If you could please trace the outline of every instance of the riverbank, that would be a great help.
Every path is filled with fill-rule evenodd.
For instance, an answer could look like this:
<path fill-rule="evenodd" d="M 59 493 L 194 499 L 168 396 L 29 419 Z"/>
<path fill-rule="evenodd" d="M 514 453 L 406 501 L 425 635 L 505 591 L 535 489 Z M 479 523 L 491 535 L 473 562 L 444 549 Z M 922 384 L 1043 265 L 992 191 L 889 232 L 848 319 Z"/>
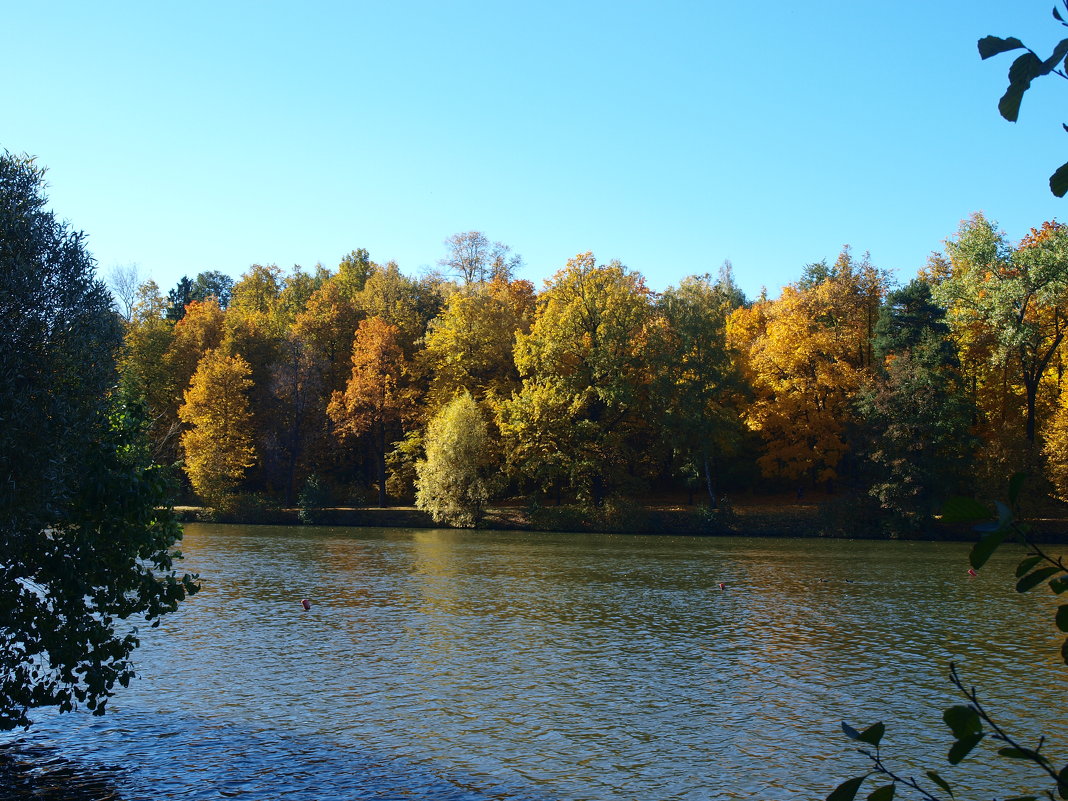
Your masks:
<path fill-rule="evenodd" d="M 596 509 L 579 505 L 539 506 L 516 502 L 487 507 L 479 529 L 510 531 L 564 531 L 697 536 L 821 537 L 859 539 L 881 539 L 887 536 L 861 521 L 843 519 L 843 510 L 849 510 L 849 499 L 840 496 L 814 495 L 808 498 L 784 495 L 738 495 L 717 511 L 676 499 L 643 499 L 639 502 L 618 502 Z M 223 522 L 228 523 L 393 528 L 446 528 L 414 506 L 371 507 L 338 507 L 310 510 L 259 507 L 225 515 L 197 506 L 176 506 L 176 511 L 184 522 Z M 1068 516 L 1052 508 L 1030 522 L 1036 542 L 1068 542 Z M 970 541 L 976 537 L 971 525 L 943 525 L 923 539 Z"/>

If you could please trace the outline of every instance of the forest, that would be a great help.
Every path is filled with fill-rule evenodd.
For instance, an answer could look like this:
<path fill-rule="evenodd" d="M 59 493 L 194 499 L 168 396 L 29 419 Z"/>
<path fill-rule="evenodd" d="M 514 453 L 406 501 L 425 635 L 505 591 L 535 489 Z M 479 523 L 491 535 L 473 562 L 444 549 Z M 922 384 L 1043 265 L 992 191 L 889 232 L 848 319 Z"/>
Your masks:
<path fill-rule="evenodd" d="M 924 533 L 946 497 L 964 492 L 996 497 L 1014 472 L 1028 472 L 1032 497 L 1051 504 L 1068 497 L 1068 410 L 1063 342 L 1068 305 L 1068 226 L 1047 221 L 1014 244 L 983 214 L 973 214 L 907 285 L 845 247 L 835 261 L 810 264 L 776 297 L 745 298 L 726 262 L 717 275 L 694 275 L 661 292 L 651 291 L 640 273 L 615 261 L 600 264 L 592 253 L 578 254 L 540 288 L 515 276 L 523 262 L 508 246 L 471 231 L 448 238 L 440 269 L 412 279 L 394 263 L 376 264 L 366 250 L 354 250 L 333 270 L 253 265 L 236 281 L 215 271 L 184 279 L 166 294 L 152 281 L 114 293 L 126 325 L 120 365 L 124 390 L 147 406 L 154 459 L 179 466 L 187 499 L 221 511 L 251 505 L 416 505 L 449 525 L 475 526 L 487 504 L 504 500 L 599 507 L 616 499 L 676 498 L 710 507 L 736 492 L 821 493 L 843 499 L 852 517 L 895 537 Z"/>

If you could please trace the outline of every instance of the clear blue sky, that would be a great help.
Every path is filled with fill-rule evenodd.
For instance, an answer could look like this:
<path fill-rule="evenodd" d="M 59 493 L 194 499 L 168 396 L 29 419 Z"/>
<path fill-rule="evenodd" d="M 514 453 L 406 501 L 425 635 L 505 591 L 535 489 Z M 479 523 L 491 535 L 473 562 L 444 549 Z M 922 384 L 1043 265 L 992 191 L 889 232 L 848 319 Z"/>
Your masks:
<path fill-rule="evenodd" d="M 341 256 L 358 246 L 414 275 L 444 256 L 444 238 L 473 228 L 512 246 L 527 262 L 523 275 L 540 285 L 576 253 L 592 249 L 603 262 L 617 257 L 659 289 L 732 260 L 739 282 L 749 295 L 797 280 L 804 263 L 834 258 L 845 242 L 906 281 L 972 211 L 982 210 L 1015 239 L 1067 207 L 1048 193 L 1047 176 L 1068 157 L 1068 82 L 1052 76 L 1036 83 L 1015 126 L 1001 119 L 996 109 L 1012 54 L 981 63 L 975 41 L 984 34 L 1016 35 L 1042 52 L 1067 33 L 1049 16 L 1053 0 L 880 2 L 874 0 L 794 2 L 441 2 L 10 3 L 4 11 L 0 148 L 33 154 L 49 167 L 50 201 L 57 214 L 86 232 L 102 273 L 131 262 L 167 290 L 182 275 L 214 268 L 238 277 L 252 263 L 335 267 Z"/>

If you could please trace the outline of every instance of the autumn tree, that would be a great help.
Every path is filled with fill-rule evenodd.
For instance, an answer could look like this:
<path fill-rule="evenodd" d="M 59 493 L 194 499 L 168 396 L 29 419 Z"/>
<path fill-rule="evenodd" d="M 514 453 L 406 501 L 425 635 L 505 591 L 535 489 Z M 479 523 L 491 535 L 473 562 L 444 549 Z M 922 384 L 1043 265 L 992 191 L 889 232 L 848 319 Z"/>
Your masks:
<path fill-rule="evenodd" d="M 658 300 L 656 306 L 662 324 L 651 329 L 650 370 L 656 420 L 672 452 L 694 476 L 702 476 L 711 505 L 716 503 L 716 461 L 735 447 L 742 430 L 739 408 L 744 390 L 735 355 L 726 343 L 726 322 L 732 312 L 744 304 L 727 265 L 717 280 L 708 275 L 686 278 L 676 287 L 669 288 Z"/>
<path fill-rule="evenodd" d="M 948 308 L 949 319 L 966 358 L 965 369 L 970 371 L 980 407 L 988 417 L 997 416 L 1001 404 L 1006 429 L 1022 424 L 1022 436 L 1030 446 L 1037 440 L 1039 407 L 1043 402 L 1043 382 L 1068 329 L 1068 228 L 1058 223 L 1046 223 L 1026 236 L 1017 248 L 1012 248 L 998 228 L 979 213 L 962 223 L 956 238 L 946 243 L 952 272 L 935 287 L 936 298 Z"/>
<path fill-rule="evenodd" d="M 118 363 L 122 384 L 128 397 L 143 399 L 145 404 L 154 460 L 167 463 L 175 461 L 177 453 L 177 439 L 180 432 L 174 400 L 174 385 L 165 361 L 165 355 L 174 341 L 174 323 L 166 317 L 167 302 L 154 281 L 147 281 L 138 288 L 129 321 L 125 325 L 122 350 L 119 355 Z"/>
<path fill-rule="evenodd" d="M 517 254 L 513 254 L 510 247 L 500 242 L 491 242 L 484 233 L 477 231 L 469 231 L 455 234 L 444 241 L 449 253 L 438 262 L 444 268 L 461 279 L 465 285 L 487 283 L 491 281 L 510 282 L 522 265 L 522 258 Z"/>
<path fill-rule="evenodd" d="M 181 442 L 185 457 L 184 469 L 194 489 L 208 505 L 224 509 L 230 506 L 247 470 L 255 464 L 256 458 L 248 398 L 248 391 L 252 386 L 250 366 L 240 355 L 227 355 L 222 348 L 206 353 L 200 363 L 185 394 L 179 416 L 190 428 L 182 434 Z"/>
<path fill-rule="evenodd" d="M 506 398 L 519 388 L 519 376 L 513 356 L 517 336 L 529 333 L 534 311 L 534 290 L 529 282 L 495 280 L 488 284 L 465 288 L 450 295 L 441 314 L 429 324 L 420 358 L 431 375 L 427 405 L 432 413 L 450 401 L 457 393 L 467 391 L 479 400 L 488 396 Z"/>
<path fill-rule="evenodd" d="M 599 505 L 608 493 L 647 472 L 652 437 L 646 423 L 648 404 L 648 384 L 643 355 L 651 310 L 650 295 L 641 277 L 617 262 L 599 266 L 591 252 L 570 259 L 566 268 L 557 273 L 540 297 L 535 321 L 529 334 L 518 336 L 514 359 L 523 379 L 522 388 L 499 407 L 498 423 L 512 467 L 544 489 L 567 484 L 582 496 Z"/>
<path fill-rule="evenodd" d="M 328 410 L 337 434 L 343 438 L 368 436 L 374 453 L 380 506 L 387 506 L 385 457 L 389 445 L 403 436 L 403 421 L 412 411 L 412 394 L 406 383 L 408 364 L 401 345 L 402 333 L 398 327 L 377 316 L 362 320 L 356 333 L 351 358 L 351 375 L 344 392 L 334 392 Z"/>
<path fill-rule="evenodd" d="M 863 263 L 858 267 L 846 249 L 826 276 L 810 283 L 785 287 L 778 301 L 765 300 L 734 312 L 728 325 L 728 341 L 743 354 L 742 365 L 755 397 L 746 412 L 747 424 L 765 440 L 765 453 L 758 461 L 766 476 L 831 483 L 839 477 L 839 464 L 849 449 L 846 426 L 850 418 L 850 401 L 870 369 L 872 358 L 870 339 L 875 324 L 869 307 L 880 300 L 886 278 Z"/>
<path fill-rule="evenodd" d="M 479 522 L 491 493 L 491 473 L 495 460 L 486 424 L 478 405 L 468 392 L 459 394 L 433 417 L 427 427 L 424 443 L 426 458 L 416 463 L 416 503 L 419 508 L 430 512 L 434 521 L 457 527 L 473 527 Z"/>

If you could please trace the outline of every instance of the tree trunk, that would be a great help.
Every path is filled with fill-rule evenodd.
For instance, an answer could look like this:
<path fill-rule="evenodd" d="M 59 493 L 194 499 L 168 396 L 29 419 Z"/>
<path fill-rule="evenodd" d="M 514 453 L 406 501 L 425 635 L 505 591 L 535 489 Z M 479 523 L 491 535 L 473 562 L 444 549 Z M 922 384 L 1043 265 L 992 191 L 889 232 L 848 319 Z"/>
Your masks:
<path fill-rule="evenodd" d="M 707 449 L 703 453 L 703 459 L 705 478 L 706 488 L 709 495 L 711 507 L 713 509 L 717 508 L 716 494 L 710 467 L 710 458 Z"/>
<path fill-rule="evenodd" d="M 380 423 L 376 457 L 377 465 L 379 506 L 383 508 L 388 507 L 388 500 L 386 492 L 386 465 L 385 458 L 386 454 L 385 429 L 385 425 Z"/>

